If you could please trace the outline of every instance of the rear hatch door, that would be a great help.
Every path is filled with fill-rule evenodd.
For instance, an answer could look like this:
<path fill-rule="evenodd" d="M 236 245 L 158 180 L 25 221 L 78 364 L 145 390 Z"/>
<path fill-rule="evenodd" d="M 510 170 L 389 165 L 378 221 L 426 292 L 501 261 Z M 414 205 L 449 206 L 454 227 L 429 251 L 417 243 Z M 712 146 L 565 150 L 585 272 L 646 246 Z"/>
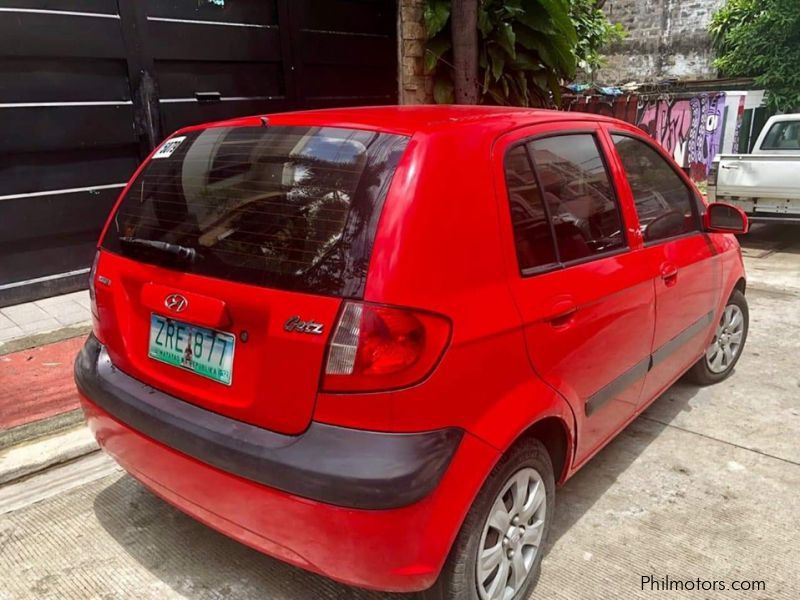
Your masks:
<path fill-rule="evenodd" d="M 117 368 L 161 390 L 225 416 L 292 435 L 305 430 L 313 413 L 329 333 L 333 328 L 342 298 L 363 298 L 370 253 L 380 212 L 394 172 L 408 142 L 406 137 L 372 131 L 331 127 L 257 126 L 221 126 L 180 134 L 166 141 L 124 194 L 103 238 L 97 272 L 98 333 Z"/>

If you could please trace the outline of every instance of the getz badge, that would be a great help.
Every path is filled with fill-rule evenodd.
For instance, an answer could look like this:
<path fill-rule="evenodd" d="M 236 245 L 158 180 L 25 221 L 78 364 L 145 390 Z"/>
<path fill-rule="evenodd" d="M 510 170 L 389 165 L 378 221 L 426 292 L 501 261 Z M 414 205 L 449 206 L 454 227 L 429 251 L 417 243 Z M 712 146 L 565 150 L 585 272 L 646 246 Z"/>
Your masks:
<path fill-rule="evenodd" d="M 304 321 L 298 316 L 296 315 L 289 318 L 284 325 L 284 329 L 288 332 L 296 332 L 317 335 L 321 335 L 324 330 L 324 325 L 312 320 Z"/>

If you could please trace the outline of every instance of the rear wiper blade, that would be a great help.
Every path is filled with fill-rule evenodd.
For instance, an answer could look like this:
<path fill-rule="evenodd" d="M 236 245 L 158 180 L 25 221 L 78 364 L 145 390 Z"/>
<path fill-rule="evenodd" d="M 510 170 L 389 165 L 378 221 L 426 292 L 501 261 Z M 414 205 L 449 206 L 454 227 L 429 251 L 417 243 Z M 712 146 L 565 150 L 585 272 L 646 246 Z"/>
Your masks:
<path fill-rule="evenodd" d="M 198 257 L 196 250 L 185 246 L 158 241 L 129 237 L 119 237 L 120 242 L 124 244 L 151 249 L 170 254 L 183 261 L 193 263 Z"/>

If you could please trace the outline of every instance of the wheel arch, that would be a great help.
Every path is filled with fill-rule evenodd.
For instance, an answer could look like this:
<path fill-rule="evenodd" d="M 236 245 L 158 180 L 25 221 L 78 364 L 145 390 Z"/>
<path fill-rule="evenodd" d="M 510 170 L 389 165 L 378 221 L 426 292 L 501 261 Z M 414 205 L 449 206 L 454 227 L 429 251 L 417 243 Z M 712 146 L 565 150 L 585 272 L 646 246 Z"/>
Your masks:
<path fill-rule="evenodd" d="M 733 289 L 731 293 L 736 290 L 740 291 L 744 296 L 746 293 L 746 280 L 744 277 L 740 277 L 734 284 Z"/>
<path fill-rule="evenodd" d="M 574 448 L 574 437 L 573 432 L 563 418 L 558 416 L 546 416 L 529 425 L 515 440 L 512 446 L 532 438 L 540 441 L 545 447 L 550 457 L 554 472 L 554 476 L 557 484 L 562 484 L 565 480 L 572 460 Z M 509 452 L 511 446 L 504 451 Z"/>
<path fill-rule="evenodd" d="M 572 408 L 565 398 L 537 377 L 528 377 L 524 383 L 513 388 L 498 401 L 470 428 L 472 433 L 495 448 L 501 455 L 505 455 L 521 440 L 533 437 L 539 439 L 547 449 L 554 467 L 554 475 L 557 483 L 562 484 L 570 473 L 576 445 L 577 429 L 576 418 Z"/>
<path fill-rule="evenodd" d="M 451 552 L 464 523 L 486 482 L 500 461 L 517 447 L 529 439 L 536 439 L 544 445 L 554 469 L 554 478 L 557 485 L 563 484 L 571 473 L 576 445 L 577 427 L 574 412 L 565 398 L 537 377 L 528 375 L 518 385 L 513 386 L 488 406 L 488 410 L 467 429 L 468 434 L 483 442 L 497 452 L 490 464 L 480 468 L 480 485 L 476 486 L 458 521 L 458 526 L 449 543 Z"/>

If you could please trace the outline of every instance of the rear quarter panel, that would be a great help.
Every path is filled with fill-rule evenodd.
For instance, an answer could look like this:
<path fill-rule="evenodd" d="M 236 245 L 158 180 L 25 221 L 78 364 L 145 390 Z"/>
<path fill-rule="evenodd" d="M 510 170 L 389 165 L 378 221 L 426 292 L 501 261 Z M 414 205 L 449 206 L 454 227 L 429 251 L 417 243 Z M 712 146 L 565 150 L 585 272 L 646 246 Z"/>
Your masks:
<path fill-rule="evenodd" d="M 571 432 L 572 416 L 562 399 L 534 376 L 528 360 L 519 314 L 512 300 L 505 275 L 506 254 L 501 246 L 491 160 L 492 145 L 503 130 L 473 126 L 414 136 L 395 176 L 384 207 L 372 255 L 365 300 L 434 311 L 452 320 L 452 340 L 439 365 L 425 382 L 401 391 L 371 394 L 319 394 L 315 416 L 317 420 L 344 425 L 402 431 L 416 431 L 449 426 L 461 427 L 503 451 L 534 421 L 549 416 L 559 416 Z"/>

